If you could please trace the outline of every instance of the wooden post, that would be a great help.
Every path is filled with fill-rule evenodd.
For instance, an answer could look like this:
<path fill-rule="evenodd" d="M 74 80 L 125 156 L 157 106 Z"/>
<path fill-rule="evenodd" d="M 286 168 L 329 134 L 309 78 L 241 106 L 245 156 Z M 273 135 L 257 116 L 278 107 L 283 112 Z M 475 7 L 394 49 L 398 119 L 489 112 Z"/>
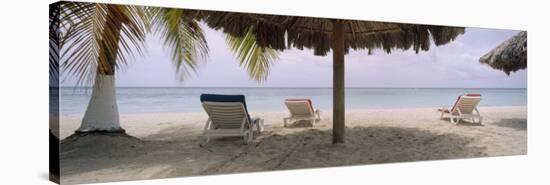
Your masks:
<path fill-rule="evenodd" d="M 345 119 L 345 82 L 344 51 L 344 28 L 343 24 L 341 20 L 333 20 L 333 38 L 332 42 L 333 62 L 333 144 L 338 143 L 344 143 Z"/>

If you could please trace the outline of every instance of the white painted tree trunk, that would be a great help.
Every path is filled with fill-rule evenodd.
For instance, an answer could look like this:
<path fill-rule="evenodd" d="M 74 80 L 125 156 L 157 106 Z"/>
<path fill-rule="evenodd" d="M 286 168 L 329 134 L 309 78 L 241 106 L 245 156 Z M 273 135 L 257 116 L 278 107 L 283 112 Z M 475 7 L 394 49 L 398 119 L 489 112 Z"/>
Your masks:
<path fill-rule="evenodd" d="M 84 116 L 82 120 L 81 125 L 77 132 L 91 132 L 95 131 L 106 132 L 125 132 L 120 126 L 119 119 L 119 114 L 117 106 L 116 97 L 115 79 L 114 75 L 105 75 L 97 74 L 94 84 L 91 98 Z"/>

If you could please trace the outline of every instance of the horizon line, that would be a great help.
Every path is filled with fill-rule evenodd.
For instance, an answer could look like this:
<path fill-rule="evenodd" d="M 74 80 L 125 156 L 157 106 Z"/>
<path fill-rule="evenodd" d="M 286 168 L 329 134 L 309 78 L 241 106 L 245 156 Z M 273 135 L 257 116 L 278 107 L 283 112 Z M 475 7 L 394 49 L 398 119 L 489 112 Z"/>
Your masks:
<path fill-rule="evenodd" d="M 303 87 L 297 86 L 264 86 L 260 87 L 248 86 L 116 86 L 123 88 L 310 88 L 315 89 L 315 88 L 319 89 L 334 88 L 330 86 L 307 86 Z M 360 87 L 354 86 L 356 87 L 344 87 L 347 89 L 360 89 L 364 88 L 377 89 L 527 89 L 527 87 Z M 90 88 L 94 86 L 56 86 L 63 88 Z"/>

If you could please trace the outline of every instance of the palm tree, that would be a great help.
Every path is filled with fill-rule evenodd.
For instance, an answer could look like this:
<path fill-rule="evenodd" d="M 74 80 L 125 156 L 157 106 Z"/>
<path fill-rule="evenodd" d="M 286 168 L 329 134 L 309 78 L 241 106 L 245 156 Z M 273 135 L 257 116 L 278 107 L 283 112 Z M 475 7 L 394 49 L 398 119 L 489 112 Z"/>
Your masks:
<path fill-rule="evenodd" d="M 191 19 L 183 19 L 182 11 L 173 11 L 169 9 L 149 8 L 137 6 L 88 3 L 76 2 L 64 2 L 59 5 L 57 30 L 50 29 L 50 35 L 54 35 L 57 43 L 52 46 L 60 49 L 52 51 L 59 51 L 59 64 L 62 70 L 73 77 L 77 77 L 80 84 L 93 83 L 91 98 L 80 127 L 77 132 L 103 131 L 108 132 L 124 132 L 119 122 L 119 116 L 116 102 L 115 83 L 115 71 L 128 65 L 129 57 L 143 53 L 145 37 L 151 31 L 151 27 L 155 28 L 155 33 L 159 33 L 165 37 L 165 45 L 170 48 L 173 54 L 172 58 L 177 70 L 185 71 L 189 68 L 193 69 L 199 58 L 207 53 L 208 48 L 201 30 L 196 21 Z M 50 59 L 50 66 L 56 64 Z M 153 20 L 162 23 L 152 24 Z"/>
<path fill-rule="evenodd" d="M 150 32 L 160 35 L 164 40 L 164 44 L 171 51 L 173 63 L 182 80 L 192 70 L 193 72 L 199 59 L 205 58 L 208 52 L 208 46 L 198 21 L 181 9 L 160 8 L 76 2 L 61 2 L 50 11 L 50 76 L 58 76 L 57 65 L 61 67 L 70 77 L 76 77 L 79 84 L 88 84 L 93 83 L 91 98 L 85 113 L 80 127 L 76 132 L 124 132 L 124 129 L 120 126 L 118 110 L 116 102 L 115 81 L 115 72 L 128 65 L 129 57 L 143 53 L 145 36 Z M 243 37 L 226 36 L 228 43 L 239 59 L 240 65 L 247 69 L 251 77 L 260 81 L 266 78 L 270 63 L 277 58 L 277 51 L 272 49 L 259 47 L 255 41 L 252 29 Z"/>

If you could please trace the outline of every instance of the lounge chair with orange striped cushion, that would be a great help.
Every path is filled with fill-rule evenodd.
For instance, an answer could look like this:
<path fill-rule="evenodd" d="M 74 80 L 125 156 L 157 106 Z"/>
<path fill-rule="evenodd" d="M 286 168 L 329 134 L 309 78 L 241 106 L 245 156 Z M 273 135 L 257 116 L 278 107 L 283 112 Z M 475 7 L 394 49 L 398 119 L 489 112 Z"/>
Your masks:
<path fill-rule="evenodd" d="M 312 105 L 312 101 L 309 99 L 286 99 L 285 101 L 285 105 L 286 105 L 290 113 L 289 117 L 283 119 L 284 123 L 285 128 L 286 127 L 289 121 L 300 121 L 302 120 L 311 121 L 312 128 L 314 124 L 320 121 L 320 110 L 318 109 L 314 109 Z"/>
<path fill-rule="evenodd" d="M 441 113 L 441 119 L 448 115 L 451 123 L 458 124 L 461 119 L 471 119 L 472 123 L 476 123 L 481 124 L 482 122 L 482 117 L 477 107 L 481 99 L 481 94 L 466 94 L 458 97 L 454 104 L 451 108 L 441 108 L 437 111 Z"/>

